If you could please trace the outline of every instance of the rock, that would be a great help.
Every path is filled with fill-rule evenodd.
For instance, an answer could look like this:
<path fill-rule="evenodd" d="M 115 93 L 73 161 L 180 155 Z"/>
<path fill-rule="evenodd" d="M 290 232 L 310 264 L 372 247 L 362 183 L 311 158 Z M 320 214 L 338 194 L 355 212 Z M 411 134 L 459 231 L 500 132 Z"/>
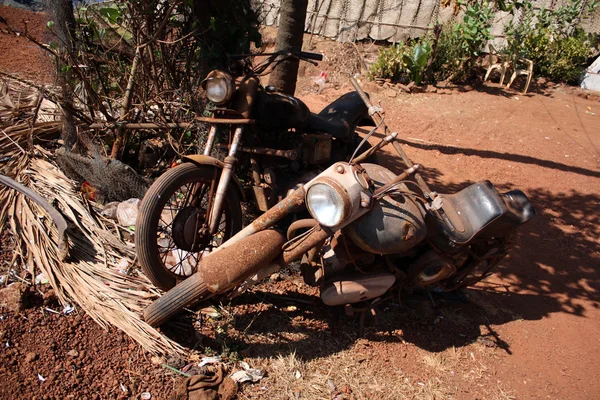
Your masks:
<path fill-rule="evenodd" d="M 410 91 L 412 91 L 413 87 L 415 87 L 415 83 L 413 82 L 409 82 L 406 86 L 406 88 Z"/>
<path fill-rule="evenodd" d="M 33 352 L 30 352 L 26 354 L 25 358 L 25 362 L 29 363 L 35 361 L 38 357 L 38 355 L 37 354 Z"/>
<path fill-rule="evenodd" d="M 341 392 L 345 394 L 351 394 L 352 392 L 352 390 L 349 385 L 345 384 L 341 387 Z"/>
<path fill-rule="evenodd" d="M 406 85 L 399 83 L 397 83 L 396 86 L 398 89 L 403 91 L 407 93 L 410 93 L 411 91 L 411 89 Z"/>
<path fill-rule="evenodd" d="M 76 350 L 74 349 L 67 352 L 67 355 L 74 357 L 78 357 L 79 356 L 79 352 Z"/>
<path fill-rule="evenodd" d="M 25 309 L 25 301 L 27 292 L 27 288 L 25 284 L 18 282 L 19 283 L 14 283 L 0 290 L 0 307 L 5 308 L 17 313 Z"/>
<path fill-rule="evenodd" d="M 414 86 L 411 88 L 411 92 L 414 93 L 425 93 L 426 91 L 426 87 L 418 86 Z"/>
<path fill-rule="evenodd" d="M 398 92 L 394 89 L 386 89 L 385 91 L 385 95 L 388 97 L 394 98 L 397 97 Z"/>
<path fill-rule="evenodd" d="M 429 93 L 437 93 L 438 91 L 438 90 L 435 86 L 431 85 L 428 85 L 426 88 L 426 92 Z"/>

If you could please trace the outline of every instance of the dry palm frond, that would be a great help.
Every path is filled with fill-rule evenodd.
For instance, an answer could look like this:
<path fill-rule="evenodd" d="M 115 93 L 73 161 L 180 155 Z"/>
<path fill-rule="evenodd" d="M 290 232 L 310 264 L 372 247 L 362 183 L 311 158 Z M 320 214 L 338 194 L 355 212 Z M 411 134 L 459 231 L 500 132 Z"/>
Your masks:
<path fill-rule="evenodd" d="M 135 251 L 109 231 L 91 205 L 75 192 L 74 183 L 67 178 L 48 160 L 37 158 L 31 161 L 27 169 L 21 172 L 30 187 L 45 198 L 55 200 L 55 206 L 76 226 L 68 232 L 71 244 L 69 260 L 61 262 L 57 253 L 58 232 L 50 219 L 43 217 L 43 210 L 20 194 L 12 195 L 7 207 L 11 212 L 10 225 L 20 248 L 25 248 L 32 256 L 26 258 L 30 268 L 38 267 L 48 279 L 62 303 L 74 301 L 98 323 L 107 328 L 109 324 L 118 327 L 152 353 L 167 353 L 182 350 L 144 322 L 141 317 L 143 310 L 156 296 L 156 290 L 144 276 L 130 276 L 119 271 L 118 265 L 124 258 L 130 266 L 134 262 Z"/>
<path fill-rule="evenodd" d="M 38 122 L 37 118 L 38 106 L 30 107 L 34 103 L 39 104 L 39 97 L 32 96 L 27 89 L 0 85 L 0 99 L 8 94 L 9 101 L 0 102 L 0 142 L 1 156 L 11 156 L 10 160 L 0 165 L 0 173 L 9 175 L 22 184 L 30 188 L 55 205 L 73 226 L 69 229 L 70 257 L 62 262 L 57 251 L 58 232 L 52 221 L 41 207 L 19 192 L 0 186 L 0 229 L 10 229 L 16 243 L 16 250 L 12 264 L 19 258 L 35 277 L 35 269 L 40 270 L 47 278 L 62 303 L 75 302 L 98 323 L 107 329 L 109 325 L 117 327 L 138 342 L 148 351 L 158 354 L 181 352 L 182 348 L 162 335 L 143 321 L 141 317 L 143 310 L 156 296 L 156 289 L 145 277 L 122 274 L 117 266 L 125 260 L 131 266 L 136 258 L 134 249 L 118 238 L 106 225 L 93 206 L 77 193 L 75 182 L 68 179 L 50 160 L 50 153 L 38 146 L 33 146 L 34 142 L 44 136 L 56 136 L 60 129 L 61 121 Z M 24 95 L 19 96 L 16 91 L 24 89 Z"/>

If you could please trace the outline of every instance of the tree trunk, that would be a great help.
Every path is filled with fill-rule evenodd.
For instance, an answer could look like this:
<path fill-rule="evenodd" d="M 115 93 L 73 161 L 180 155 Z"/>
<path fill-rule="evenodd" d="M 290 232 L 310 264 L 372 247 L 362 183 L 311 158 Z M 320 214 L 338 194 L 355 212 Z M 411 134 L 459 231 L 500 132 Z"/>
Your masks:
<path fill-rule="evenodd" d="M 76 22 L 74 17 L 73 2 L 70 0 L 45 0 L 45 8 L 49 11 L 52 20 L 54 20 L 59 41 L 60 51 L 67 55 L 67 59 L 72 60 L 75 53 L 74 36 Z M 57 59 L 57 80 L 62 92 L 64 106 L 62 107 L 63 119 L 63 128 L 61 136 L 65 146 L 72 147 L 77 143 L 77 134 L 75 122 L 72 110 L 74 109 L 73 104 L 72 72 L 68 65 L 64 65 L 61 61 Z"/>
<path fill-rule="evenodd" d="M 276 41 L 276 51 L 292 48 L 292 49 L 300 51 L 302 47 L 304 30 L 308 0 L 282 0 L 281 4 L 279 20 L 279 26 Z M 298 59 L 291 58 L 278 64 L 271 74 L 268 84 L 273 86 L 279 91 L 291 95 L 295 92 L 299 63 Z"/>

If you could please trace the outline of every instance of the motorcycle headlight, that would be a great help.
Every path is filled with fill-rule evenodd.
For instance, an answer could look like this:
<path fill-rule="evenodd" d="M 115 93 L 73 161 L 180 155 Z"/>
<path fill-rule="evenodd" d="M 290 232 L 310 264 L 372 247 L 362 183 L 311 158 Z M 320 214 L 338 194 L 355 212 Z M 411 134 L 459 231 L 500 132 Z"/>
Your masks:
<path fill-rule="evenodd" d="M 215 70 L 210 72 L 201 84 L 205 91 L 208 99 L 215 104 L 220 105 L 227 103 L 231 98 L 235 90 L 234 82 L 231 76 L 223 71 Z"/>
<path fill-rule="evenodd" d="M 339 225 L 343 220 L 345 208 L 345 203 L 343 197 L 339 192 L 329 185 L 324 183 L 317 183 L 309 187 L 306 196 L 306 203 L 310 213 L 314 219 L 322 225 L 329 227 L 333 227 Z"/>

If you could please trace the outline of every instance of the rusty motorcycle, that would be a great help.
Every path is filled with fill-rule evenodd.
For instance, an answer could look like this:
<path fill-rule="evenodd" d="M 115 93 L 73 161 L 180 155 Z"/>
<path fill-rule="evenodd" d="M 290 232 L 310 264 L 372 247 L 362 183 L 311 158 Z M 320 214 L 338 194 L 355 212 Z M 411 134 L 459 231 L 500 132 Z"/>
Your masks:
<path fill-rule="evenodd" d="M 376 144 L 348 162 L 336 162 L 320 174 L 294 191 L 200 261 L 196 272 L 147 307 L 144 316 L 149 325 L 159 326 L 186 307 L 215 296 L 234 296 L 291 262 L 300 260 L 300 269 L 305 283 L 319 288 L 321 300 L 327 305 L 351 307 L 364 302 L 371 304 L 391 293 L 418 289 L 452 291 L 474 284 L 488 276 L 508 252 L 517 228 L 535 215 L 534 207 L 521 190 L 500 193 L 489 180 L 475 183 L 456 193 L 445 194 L 432 191 L 420 172 L 421 167 L 413 163 L 397 140 L 397 133 L 390 131 L 384 121 L 381 108 L 373 106 L 356 81 L 351 80 L 376 123 L 384 130 L 383 138 Z M 391 144 L 407 168 L 398 175 L 378 164 L 365 162 L 376 152 Z M 283 222 L 291 215 L 296 217 L 292 223 Z"/>
<path fill-rule="evenodd" d="M 272 86 L 261 86 L 259 77 L 268 73 L 279 63 L 291 57 L 316 64 L 315 60 L 322 60 L 321 54 L 285 50 L 272 53 L 257 54 L 265 58 L 254 66 L 247 62 L 247 55 L 240 55 L 229 72 L 218 70 L 211 71 L 201 84 L 211 105 L 211 116 L 195 118 L 210 125 L 202 154 L 185 156 L 181 164 L 167 171 L 154 182 L 142 200 L 136 227 L 136 245 L 140 263 L 145 274 L 158 287 L 166 291 L 177 283 L 195 273 L 201 258 L 242 229 L 242 203 L 246 190 L 258 210 L 264 212 L 279 201 L 297 184 L 307 182 L 333 162 L 347 159 L 361 139 L 355 131 L 355 126 L 374 126 L 368 111 L 357 92 L 347 93 L 325 107 L 319 114 L 311 113 L 307 106 L 298 98 L 277 92 Z M 223 160 L 211 155 L 218 147 L 227 152 Z"/>

